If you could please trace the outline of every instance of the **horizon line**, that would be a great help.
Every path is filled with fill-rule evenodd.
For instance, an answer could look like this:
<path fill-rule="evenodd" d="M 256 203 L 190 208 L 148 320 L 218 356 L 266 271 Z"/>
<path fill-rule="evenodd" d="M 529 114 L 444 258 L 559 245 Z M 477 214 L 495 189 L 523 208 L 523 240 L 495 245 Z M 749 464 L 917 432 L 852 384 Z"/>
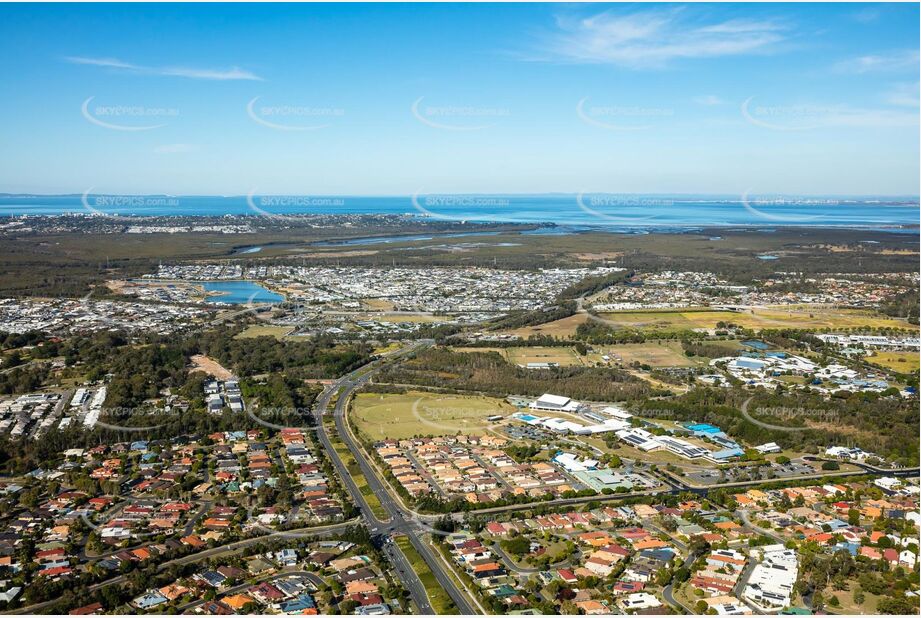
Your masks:
<path fill-rule="evenodd" d="M 758 192 L 746 191 L 738 193 L 629 192 L 599 191 L 565 192 L 561 191 L 533 193 L 517 192 L 426 192 L 389 194 L 385 193 L 354 194 L 340 193 L 297 193 L 287 192 L 273 193 L 265 192 L 230 194 L 200 193 L 144 193 L 122 192 L 90 192 L 43 193 L 23 192 L 0 192 L 0 197 L 35 197 L 39 198 L 64 197 L 77 197 L 85 195 L 131 196 L 146 197 L 154 196 L 173 197 L 202 198 L 206 197 L 227 199 L 234 198 L 245 198 L 249 195 L 271 196 L 370 198 L 405 198 L 410 199 L 416 196 L 437 196 L 441 195 L 464 196 L 540 197 L 563 196 L 597 195 L 656 196 L 663 196 L 727 198 L 764 195 L 798 197 L 832 197 L 858 199 L 885 198 L 921 199 L 920 194 L 886 193 L 867 193 L 863 194 L 845 193 L 815 193 L 770 191 Z"/>

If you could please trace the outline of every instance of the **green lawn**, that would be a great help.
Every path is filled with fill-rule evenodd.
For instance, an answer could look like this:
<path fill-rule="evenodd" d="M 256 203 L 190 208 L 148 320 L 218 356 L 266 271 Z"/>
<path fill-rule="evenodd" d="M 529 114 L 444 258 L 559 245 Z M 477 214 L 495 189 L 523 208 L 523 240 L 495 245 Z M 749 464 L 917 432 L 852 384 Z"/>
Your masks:
<path fill-rule="evenodd" d="M 444 589 L 440 586 L 432 572 L 421 556 L 412 545 L 408 537 L 404 535 L 395 536 L 395 543 L 404 554 L 423 584 L 433 608 L 437 614 L 459 614 L 457 608 Z"/>
<path fill-rule="evenodd" d="M 373 440 L 388 438 L 397 439 L 423 435 L 483 434 L 491 423 L 485 419 L 496 414 L 508 415 L 515 409 L 503 400 L 489 397 L 454 395 L 411 391 L 404 394 L 359 393 L 353 400 L 349 419 L 357 431 Z"/>
<path fill-rule="evenodd" d="M 346 445 L 332 434 L 329 439 L 340 458 L 346 466 L 348 472 L 359 491 L 362 495 L 376 517 L 383 520 L 389 519 L 389 515 L 382 505 L 378 497 L 369 486 L 367 480 L 361 470 L 359 465 Z"/>

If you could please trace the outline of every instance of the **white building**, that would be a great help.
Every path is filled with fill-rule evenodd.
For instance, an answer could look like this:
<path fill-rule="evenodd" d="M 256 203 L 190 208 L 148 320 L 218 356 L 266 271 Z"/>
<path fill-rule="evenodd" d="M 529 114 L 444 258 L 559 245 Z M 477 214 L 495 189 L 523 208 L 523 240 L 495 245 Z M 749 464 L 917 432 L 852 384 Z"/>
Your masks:
<path fill-rule="evenodd" d="M 575 433 L 586 435 L 610 432 L 615 432 L 630 428 L 630 423 L 616 418 L 606 420 L 602 423 L 583 427 Z"/>
<path fill-rule="evenodd" d="M 622 408 L 618 406 L 608 406 L 599 411 L 602 413 L 620 420 L 628 421 L 634 416 Z"/>
<path fill-rule="evenodd" d="M 529 407 L 534 410 L 560 411 L 571 412 L 577 412 L 581 404 L 578 402 L 574 401 L 567 397 L 549 394 L 545 394 L 530 404 Z"/>
<path fill-rule="evenodd" d="M 900 489 L 903 484 L 901 480 L 893 477 L 881 477 L 873 481 L 873 484 L 888 492 L 892 493 Z"/>
<path fill-rule="evenodd" d="M 770 442 L 754 447 L 757 451 L 763 454 L 779 453 L 782 451 L 781 447 L 774 442 Z"/>
<path fill-rule="evenodd" d="M 798 562 L 795 550 L 786 548 L 780 544 L 761 547 L 762 560 L 752 572 L 742 596 L 765 611 L 773 610 L 789 606 L 793 595 L 793 591 L 798 575 Z"/>
<path fill-rule="evenodd" d="M 589 459 L 580 460 L 578 456 L 572 453 L 560 453 L 553 458 L 553 461 L 558 464 L 566 470 L 570 472 L 578 472 L 596 469 L 599 463 L 597 460 Z"/>
<path fill-rule="evenodd" d="M 658 441 L 657 437 L 645 430 L 638 428 L 624 429 L 616 432 L 617 437 L 634 447 L 646 452 L 665 447 L 662 443 Z"/>
<path fill-rule="evenodd" d="M 567 432 L 577 433 L 581 432 L 585 426 L 568 420 L 557 418 L 546 418 L 541 421 L 541 425 L 559 433 L 569 433 Z"/>

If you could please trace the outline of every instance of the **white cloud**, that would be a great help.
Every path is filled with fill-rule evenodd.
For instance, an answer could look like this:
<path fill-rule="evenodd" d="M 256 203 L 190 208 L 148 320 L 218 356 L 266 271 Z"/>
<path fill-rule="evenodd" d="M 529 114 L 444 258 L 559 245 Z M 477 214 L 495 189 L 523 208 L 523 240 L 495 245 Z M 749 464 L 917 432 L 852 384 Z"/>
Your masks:
<path fill-rule="evenodd" d="M 920 122 L 917 113 L 883 108 L 863 108 L 840 104 L 807 104 L 801 103 L 790 105 L 763 104 L 754 97 L 750 97 L 741 104 L 741 114 L 750 123 L 765 128 L 783 131 L 800 131 L 839 127 L 858 128 L 878 128 L 915 127 Z"/>
<path fill-rule="evenodd" d="M 262 81 L 262 78 L 248 71 L 235 67 L 228 69 L 208 69 L 184 67 L 147 67 L 126 62 L 113 58 L 100 58 L 72 56 L 65 58 L 66 62 L 77 64 L 104 67 L 140 73 L 164 76 L 174 76 L 195 79 L 224 81 L 233 80 L 247 80 Z"/>
<path fill-rule="evenodd" d="M 539 59 L 575 62 L 613 64 L 630 68 L 660 68 L 677 59 L 706 58 L 768 52 L 785 39 L 785 27 L 776 21 L 739 19 L 704 23 L 698 18 L 692 20 L 690 12 L 680 8 L 644 10 L 628 13 L 613 9 L 588 17 L 561 17 L 557 19 L 558 30 L 543 41 Z"/>
<path fill-rule="evenodd" d="M 847 59 L 837 63 L 833 68 L 837 71 L 843 73 L 853 73 L 860 74 L 878 72 L 896 71 L 906 69 L 911 69 L 916 73 L 919 68 L 919 52 L 915 50 L 904 50 L 879 54 L 866 55 Z"/>
<path fill-rule="evenodd" d="M 64 59 L 70 63 L 113 68 L 117 68 L 135 70 L 140 70 L 140 67 L 119 60 L 114 58 L 96 58 L 73 56 L 71 56 Z"/>
<path fill-rule="evenodd" d="M 900 83 L 894 84 L 884 98 L 887 103 L 897 106 L 903 106 L 917 108 L 921 105 L 919 101 L 919 82 L 913 83 Z"/>
<path fill-rule="evenodd" d="M 700 96 L 694 97 L 693 101 L 699 105 L 708 106 L 716 106 L 725 104 L 725 101 L 717 95 L 702 95 Z"/>
<path fill-rule="evenodd" d="M 855 12 L 850 15 L 851 18 L 859 23 L 871 23 L 877 21 L 880 16 L 880 12 L 874 8 L 867 8 Z"/>

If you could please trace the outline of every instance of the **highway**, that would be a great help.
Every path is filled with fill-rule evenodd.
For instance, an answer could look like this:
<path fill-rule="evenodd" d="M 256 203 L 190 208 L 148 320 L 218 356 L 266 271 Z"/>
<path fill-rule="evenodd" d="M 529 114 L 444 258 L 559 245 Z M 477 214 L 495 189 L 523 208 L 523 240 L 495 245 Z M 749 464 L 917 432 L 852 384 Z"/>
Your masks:
<path fill-rule="evenodd" d="M 351 394 L 369 381 L 373 374 L 391 362 L 432 345 L 432 340 L 421 340 L 411 345 L 385 355 L 380 359 L 339 379 L 327 388 L 318 401 L 317 408 L 318 436 L 361 513 L 375 541 L 393 562 L 397 574 L 422 614 L 435 614 L 425 588 L 406 557 L 391 541 L 393 534 L 405 534 L 431 571 L 439 584 L 448 594 L 461 614 L 476 614 L 469 599 L 458 587 L 444 564 L 439 560 L 434 551 L 422 537 L 426 527 L 413 512 L 406 509 L 392 496 L 374 470 L 347 428 L 345 416 Z M 328 413 L 329 403 L 338 392 L 339 396 L 332 414 L 338 436 L 351 452 L 366 479 L 371 490 L 379 499 L 388 516 L 380 520 L 367 503 L 332 444 L 323 420 Z"/>

